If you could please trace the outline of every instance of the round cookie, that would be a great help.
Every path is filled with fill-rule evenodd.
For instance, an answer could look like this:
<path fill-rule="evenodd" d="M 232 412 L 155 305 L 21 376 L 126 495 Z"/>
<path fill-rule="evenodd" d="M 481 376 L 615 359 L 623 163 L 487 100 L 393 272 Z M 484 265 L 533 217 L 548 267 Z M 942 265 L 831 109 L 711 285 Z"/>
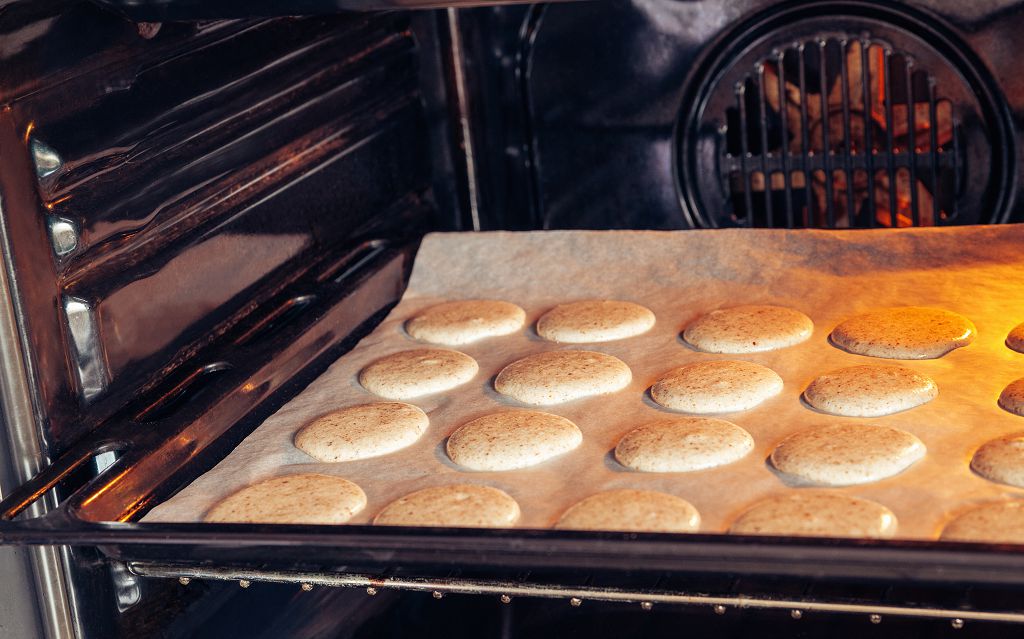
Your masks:
<path fill-rule="evenodd" d="M 586 397 L 613 393 L 626 387 L 632 379 L 631 371 L 625 363 L 613 356 L 597 352 L 572 350 L 544 352 L 528 356 L 506 366 L 496 377 L 494 387 L 500 393 L 524 403 L 535 405 L 549 405 L 567 402 Z"/>
<path fill-rule="evenodd" d="M 839 494 L 809 492 L 795 492 L 767 498 L 757 503 L 734 521 L 729 530 L 733 534 L 870 538 L 877 539 L 891 538 L 896 534 L 897 520 L 894 514 L 886 507 L 870 500 Z"/>
<path fill-rule="evenodd" d="M 379 456 L 399 450 L 414 443 L 425 431 L 430 423 L 427 415 L 418 407 L 398 402 L 379 402 L 350 407 L 329 413 L 315 419 L 299 430 L 294 439 L 295 446 L 316 460 L 323 462 L 343 462 Z"/>
<path fill-rule="evenodd" d="M 817 377 L 804 392 L 804 399 L 813 407 L 830 414 L 855 417 L 874 417 L 892 414 L 927 403 L 938 395 L 938 387 L 931 378 L 904 367 L 889 365 L 859 365 L 836 370 Z"/>
<path fill-rule="evenodd" d="M 651 388 L 651 395 L 655 402 L 669 409 L 698 414 L 719 413 L 747 410 L 780 393 L 783 387 L 783 381 L 779 375 L 770 369 L 755 363 L 740 361 L 719 360 L 694 363 L 673 370 L 661 377 Z"/>
<path fill-rule="evenodd" d="M 414 339 L 430 343 L 452 346 L 468 344 L 490 337 L 507 335 L 515 332 L 522 328 L 526 316 L 524 310 L 518 306 L 504 301 L 488 300 L 463 300 L 448 302 L 433 306 L 421 312 L 406 323 L 406 332 Z"/>
<path fill-rule="evenodd" d="M 373 362 L 359 373 L 359 382 L 368 391 L 386 399 L 403 400 L 446 391 L 468 382 L 476 375 L 479 369 L 477 362 L 469 356 L 457 351 L 437 349 L 415 349 L 396 353 Z"/>
<path fill-rule="evenodd" d="M 987 543 L 1011 543 L 1020 544 L 1024 543 L 1024 501 L 1002 501 L 985 504 L 963 513 L 946 524 L 940 538 L 945 541 L 957 541 Z"/>
<path fill-rule="evenodd" d="M 813 483 L 836 486 L 859 484 L 876 481 L 898 474 L 923 457 L 926 451 L 924 444 L 911 433 L 888 427 L 844 423 L 822 426 L 802 431 L 785 438 L 773 451 L 770 458 L 773 465 L 777 470 Z"/>
<path fill-rule="evenodd" d="M 837 326 L 829 336 L 833 344 L 851 353 L 874 357 L 896 359 L 932 359 L 941 357 L 954 349 L 966 346 L 974 340 L 977 330 L 971 321 L 959 314 L 939 309 L 919 307 L 898 307 L 871 312 L 848 319 Z"/>
<path fill-rule="evenodd" d="M 1014 327 L 1009 333 L 1005 341 L 1006 346 L 1015 351 L 1024 353 L 1024 322 Z"/>
<path fill-rule="evenodd" d="M 615 449 L 615 458 L 623 465 L 634 470 L 646 472 L 684 472 L 700 470 L 733 463 L 744 457 L 753 449 L 754 441 L 750 434 L 739 426 L 725 420 L 706 418 L 677 417 L 657 421 L 640 427 L 626 434 L 619 442 Z"/>
<path fill-rule="evenodd" d="M 378 513 L 374 520 L 375 525 L 460 527 L 511 527 L 519 517 L 520 509 L 516 501 L 503 491 L 486 486 L 461 484 L 426 488 L 397 499 Z"/>
<path fill-rule="evenodd" d="M 664 493 L 644 490 L 619 489 L 606 491 L 589 496 L 566 510 L 554 527 L 559 529 L 651 532 L 696 532 L 700 525 L 700 515 L 694 506 L 681 498 Z"/>
<path fill-rule="evenodd" d="M 1014 381 L 1007 385 L 1000 395 L 998 402 L 1001 407 L 1009 412 L 1019 415 L 1024 416 L 1024 377 Z"/>
<path fill-rule="evenodd" d="M 217 503 L 204 517 L 207 522 L 301 524 L 342 524 L 363 509 L 368 501 L 362 489 L 351 481 L 330 475 L 305 473 L 282 476 L 265 480 L 242 489 Z"/>
<path fill-rule="evenodd" d="M 1018 487 L 1024 487 L 1024 434 L 1005 436 L 988 441 L 979 448 L 974 455 L 971 462 L 971 468 L 980 475 L 992 481 L 1012 485 Z"/>
<path fill-rule="evenodd" d="M 769 305 L 744 305 L 713 311 L 697 319 L 686 328 L 683 334 L 685 341 L 699 350 L 714 353 L 742 354 L 780 349 L 806 341 L 813 333 L 813 322 L 804 314 L 794 309 Z"/>
<path fill-rule="evenodd" d="M 631 302 L 608 300 L 589 300 L 558 305 L 540 317 L 536 327 L 538 335 L 548 340 L 563 343 L 590 343 L 611 341 L 636 336 L 648 331 L 655 325 L 655 315 L 647 308 Z"/>
<path fill-rule="evenodd" d="M 582 433 L 574 423 L 563 417 L 537 411 L 515 410 L 490 414 L 468 422 L 450 436 L 446 446 L 449 457 L 457 464 L 466 468 L 479 471 L 500 471 L 524 468 L 541 463 L 578 447 L 582 441 Z"/>

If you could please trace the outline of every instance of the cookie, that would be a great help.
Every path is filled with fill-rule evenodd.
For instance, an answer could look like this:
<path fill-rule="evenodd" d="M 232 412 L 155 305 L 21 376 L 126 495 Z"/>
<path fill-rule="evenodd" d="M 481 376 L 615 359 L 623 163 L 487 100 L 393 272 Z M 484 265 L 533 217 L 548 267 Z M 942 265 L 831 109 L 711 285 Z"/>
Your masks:
<path fill-rule="evenodd" d="M 666 408 L 683 412 L 699 414 L 733 412 L 747 410 L 780 393 L 783 387 L 783 381 L 780 376 L 769 368 L 751 362 L 722 360 L 693 363 L 673 370 L 661 377 L 651 388 L 651 397 L 657 403 Z"/>
<path fill-rule="evenodd" d="M 665 493 L 646 490 L 619 489 L 606 491 L 589 496 L 571 507 L 564 513 L 554 527 L 559 529 L 653 532 L 696 532 L 700 525 L 700 515 L 694 506 L 681 498 Z"/>
<path fill-rule="evenodd" d="M 915 407 L 931 401 L 938 395 L 938 388 L 935 382 L 927 376 L 904 367 L 888 365 L 859 365 L 835 370 L 818 377 L 808 386 L 803 395 L 808 404 L 824 412 L 836 415 L 859 417 L 874 417 L 888 415 Z"/>
<path fill-rule="evenodd" d="M 407 495 L 394 501 L 376 515 L 374 525 L 458 527 L 483 527 L 488 528 L 512 526 L 519 518 L 520 510 L 516 501 L 503 491 L 491 487 L 478 485 L 459 484 L 426 488 Z"/>
<path fill-rule="evenodd" d="M 449 302 L 433 306 L 421 312 L 406 323 L 406 332 L 414 339 L 434 344 L 457 346 L 473 343 L 486 338 L 511 334 L 523 328 L 526 316 L 523 309 L 508 302 L 492 300 L 462 300 Z"/>
<path fill-rule="evenodd" d="M 731 422 L 712 418 L 675 417 L 656 421 L 634 429 L 622 437 L 615 449 L 615 458 L 623 465 L 634 470 L 646 472 L 686 472 L 700 470 L 733 463 L 746 456 L 753 449 L 754 441 L 749 433 Z"/>
<path fill-rule="evenodd" d="M 647 308 L 631 302 L 607 300 L 589 300 L 558 305 L 539 318 L 536 328 L 538 335 L 548 340 L 563 343 L 591 343 L 618 340 L 642 334 L 650 330 L 655 325 L 655 315 Z"/>
<path fill-rule="evenodd" d="M 217 503 L 204 517 L 207 522 L 299 524 L 342 524 L 363 509 L 368 501 L 362 489 L 351 481 L 330 475 L 306 473 L 281 476 L 265 480 L 242 489 Z"/>
<path fill-rule="evenodd" d="M 706 352 L 736 354 L 760 352 L 784 348 L 806 341 L 813 333 L 813 322 L 804 314 L 792 308 L 768 305 L 744 305 L 712 311 L 688 325 L 683 334 L 684 340 L 699 350 Z"/>
<path fill-rule="evenodd" d="M 833 344 L 851 353 L 874 357 L 896 359 L 932 359 L 941 357 L 955 349 L 969 345 L 975 338 L 977 330 L 971 321 L 959 314 L 939 309 L 920 307 L 900 307 L 869 312 L 844 321 L 833 330 L 830 337 Z"/>
<path fill-rule="evenodd" d="M 897 529 L 897 518 L 887 507 L 872 501 L 841 494 L 800 491 L 767 498 L 757 503 L 734 521 L 729 530 L 733 534 L 794 536 L 844 537 L 878 539 L 893 538 Z"/>
<path fill-rule="evenodd" d="M 375 361 L 359 373 L 359 382 L 368 391 L 386 399 L 401 400 L 414 398 L 450 390 L 468 382 L 476 375 L 479 369 L 477 362 L 469 356 L 457 351 L 437 349 L 416 349 L 395 353 Z"/>
<path fill-rule="evenodd" d="M 986 543 L 1007 543 L 1020 544 L 1024 543 L 1024 501 L 1017 500 L 988 503 L 964 512 L 946 524 L 941 535 L 941 540 Z"/>
<path fill-rule="evenodd" d="M 296 447 L 320 462 L 342 462 L 381 456 L 404 448 L 415 442 L 425 431 L 430 423 L 427 415 L 418 407 L 398 402 L 379 402 L 345 408 L 320 416 L 303 427 L 296 435 L 294 441 Z"/>
<path fill-rule="evenodd" d="M 525 404 L 538 405 L 553 405 L 587 397 L 608 394 L 621 390 L 631 382 L 632 374 L 628 366 L 618 358 L 602 353 L 589 351 L 568 350 L 544 352 L 528 356 L 506 366 L 496 377 L 494 387 L 500 393 Z"/>
<path fill-rule="evenodd" d="M 483 471 L 500 471 L 524 468 L 541 463 L 577 448 L 583 440 L 582 434 L 577 426 L 569 420 L 559 416 L 537 411 L 515 410 L 490 414 L 471 421 L 461 427 L 449 437 L 446 448 L 449 456 L 456 464 L 472 470 Z"/>
<path fill-rule="evenodd" d="M 911 433 L 890 427 L 844 423 L 817 427 L 802 431 L 785 438 L 772 453 L 770 459 L 774 467 L 782 472 L 812 483 L 836 486 L 859 484 L 877 481 L 900 473 L 923 457 L 926 451 L 924 444 Z"/>

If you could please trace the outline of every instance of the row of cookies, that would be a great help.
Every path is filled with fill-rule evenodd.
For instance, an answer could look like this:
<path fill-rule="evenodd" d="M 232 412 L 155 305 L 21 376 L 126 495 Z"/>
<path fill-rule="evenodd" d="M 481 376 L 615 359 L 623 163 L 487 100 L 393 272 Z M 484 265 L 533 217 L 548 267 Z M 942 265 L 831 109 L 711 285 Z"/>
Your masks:
<path fill-rule="evenodd" d="M 898 474 L 925 455 L 925 445 L 911 433 L 884 426 L 847 423 L 813 427 L 791 435 L 778 444 L 769 458 L 777 470 L 799 479 L 825 485 L 848 485 L 872 482 Z M 533 410 L 505 410 L 478 417 L 457 428 L 448 438 L 445 449 L 452 462 L 470 471 L 512 471 L 540 464 L 576 449 L 583 442 L 583 433 L 577 425 L 565 417 Z M 620 438 L 613 455 L 623 467 L 640 472 L 691 472 L 738 462 L 754 449 L 754 438 L 741 427 L 724 419 L 679 416 L 657 420 L 632 429 Z M 391 453 L 414 443 L 429 426 L 429 417 L 416 406 L 397 402 L 380 402 L 354 406 L 329 413 L 308 423 L 295 436 L 295 446 L 317 461 L 333 463 L 357 460 Z"/>
<path fill-rule="evenodd" d="M 366 495 L 359 486 L 345 479 L 323 474 L 303 473 L 274 478 L 249 486 L 217 504 L 204 518 L 211 523 L 343 524 L 367 506 Z M 892 511 L 877 502 L 853 496 L 820 491 L 781 494 L 761 500 L 736 517 L 727 530 L 732 534 L 877 538 L 891 538 L 897 533 L 898 521 Z M 451 484 L 418 490 L 393 501 L 376 514 L 372 523 L 383 526 L 419 526 L 501 528 L 514 527 L 521 514 L 519 503 L 504 491 L 487 485 Z M 693 505 L 678 496 L 650 490 L 618 489 L 592 494 L 567 509 L 553 524 L 555 529 L 612 531 L 693 533 L 701 530 L 701 515 Z M 944 526 L 941 537 L 946 540 L 1024 542 L 1024 500 L 983 504 L 957 516 Z"/>
<path fill-rule="evenodd" d="M 951 311 L 921 307 L 898 307 L 865 313 L 849 319 L 836 326 L 829 337 L 831 343 L 852 353 L 891 359 L 928 359 L 940 357 L 952 350 L 969 345 L 978 332 L 969 319 Z M 711 353 L 737 354 L 770 351 L 798 344 L 811 338 L 814 326 L 810 318 L 795 309 L 770 305 L 743 305 L 711 311 L 691 322 L 682 333 L 683 340 L 698 350 Z M 422 342 L 448 346 L 461 346 L 487 338 L 512 334 L 524 326 L 526 315 L 523 309 L 509 302 L 490 300 L 462 300 L 444 303 L 425 309 L 407 322 L 405 328 L 409 336 Z M 640 335 L 652 329 L 657 319 L 652 311 L 636 303 L 614 300 L 586 300 L 554 306 L 537 320 L 536 331 L 540 337 L 558 343 L 594 343 L 618 340 Z M 1024 323 L 1007 335 L 1007 347 L 1024 352 Z"/>
<path fill-rule="evenodd" d="M 494 390 L 525 405 L 549 406 L 623 390 L 633 380 L 629 366 L 612 355 L 594 351 L 567 350 L 536 353 L 510 363 L 494 379 Z M 695 414 L 715 414 L 748 410 L 783 391 L 783 381 L 777 373 L 760 364 L 734 360 L 714 360 L 688 364 L 665 373 L 649 388 L 652 400 L 666 409 Z M 809 406 L 829 414 L 854 417 L 876 417 L 903 411 L 932 401 L 940 390 L 930 377 L 901 366 L 882 364 L 849 366 L 822 374 L 809 384 L 802 396 Z M 471 356 L 454 350 L 421 348 L 398 352 L 375 361 L 361 371 L 358 378 L 363 388 L 384 399 L 406 400 L 451 390 L 474 379 L 480 368 Z M 1024 378 L 1011 382 L 1000 394 L 998 404 L 1009 412 L 1024 416 Z"/>

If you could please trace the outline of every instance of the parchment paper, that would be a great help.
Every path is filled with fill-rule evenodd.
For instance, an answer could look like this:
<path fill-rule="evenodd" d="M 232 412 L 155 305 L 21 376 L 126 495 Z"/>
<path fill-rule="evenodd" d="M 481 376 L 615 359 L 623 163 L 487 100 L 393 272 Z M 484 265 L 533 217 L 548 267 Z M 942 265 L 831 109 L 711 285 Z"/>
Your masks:
<path fill-rule="evenodd" d="M 144 522 L 198 521 L 214 503 L 246 485 L 276 475 L 303 472 L 331 473 L 357 482 L 366 492 L 369 504 L 351 523 L 366 523 L 391 500 L 426 486 L 465 482 L 491 485 L 509 492 L 522 506 L 519 527 L 547 528 L 574 502 L 599 490 L 622 487 L 659 490 L 686 498 L 701 511 L 703 532 L 724 532 L 735 517 L 763 497 L 807 488 L 789 483 L 765 462 L 772 449 L 783 437 L 809 426 L 854 419 L 820 414 L 800 401 L 801 392 L 816 375 L 847 365 L 894 362 L 849 354 L 829 344 L 828 334 L 838 322 L 856 313 L 889 306 L 924 305 L 960 312 L 974 321 L 980 333 L 973 344 L 935 360 L 897 362 L 934 378 L 941 389 L 937 400 L 892 416 L 859 420 L 898 427 L 916 434 L 928 447 L 928 456 L 897 477 L 869 484 L 828 490 L 869 498 L 892 508 L 899 520 L 899 538 L 934 538 L 948 519 L 977 503 L 1024 496 L 1024 491 L 985 480 L 968 469 L 972 453 L 987 439 L 1024 430 L 1024 419 L 999 409 L 996 398 L 1008 383 L 1024 375 L 1024 356 L 1003 345 L 1008 331 L 1024 319 L 1024 228 L 1019 226 L 862 231 L 717 230 L 673 232 L 565 231 L 428 235 L 422 243 L 407 292 L 388 318 L 356 347 L 251 434 L 217 466 L 146 516 Z M 449 393 L 412 400 L 429 414 L 431 426 L 418 443 L 399 452 L 374 459 L 332 464 L 315 463 L 291 444 L 294 433 L 309 420 L 332 410 L 377 399 L 358 385 L 357 371 L 381 356 L 422 345 L 407 337 L 402 324 L 419 310 L 442 301 L 461 298 L 492 298 L 515 302 L 527 310 L 528 327 L 518 334 L 486 340 L 460 349 L 478 360 L 481 373 L 470 383 Z M 519 405 L 493 391 L 493 378 L 506 364 L 533 352 L 571 348 L 599 350 L 621 358 L 633 369 L 633 384 L 619 393 L 540 409 L 570 418 L 584 432 L 584 443 L 572 452 L 531 469 L 507 472 L 466 472 L 449 462 L 444 449 L 447 436 L 469 419 Z M 652 403 L 646 391 L 664 372 L 692 361 L 743 358 L 777 370 L 786 383 L 782 394 L 751 410 L 722 416 L 748 430 L 757 442 L 754 452 L 740 462 L 706 471 L 661 474 L 630 472 L 616 463 L 611 452 L 621 435 L 643 423 L 669 414 Z M 697 316 L 716 308 L 748 303 L 770 303 L 798 308 L 812 317 L 816 328 L 810 341 L 784 350 L 740 356 L 698 353 L 681 341 L 680 331 Z M 644 336 L 596 345 L 564 346 L 539 339 L 531 326 L 553 304 L 588 298 L 614 298 L 642 303 L 656 312 L 657 326 Z"/>

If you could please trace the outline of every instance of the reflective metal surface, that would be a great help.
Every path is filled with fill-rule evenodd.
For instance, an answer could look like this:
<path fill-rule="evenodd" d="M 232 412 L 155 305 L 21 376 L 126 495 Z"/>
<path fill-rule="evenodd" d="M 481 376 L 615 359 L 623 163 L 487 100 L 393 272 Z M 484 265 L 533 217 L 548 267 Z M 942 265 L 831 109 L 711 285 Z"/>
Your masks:
<path fill-rule="evenodd" d="M 967 620 L 1024 624 L 1024 612 L 1005 612 L 856 603 L 811 599 L 751 597 L 736 594 L 721 596 L 660 591 L 631 591 L 626 589 L 534 584 L 521 582 L 497 582 L 469 579 L 423 579 L 361 575 L 354 574 L 252 571 L 227 568 L 212 568 L 136 562 L 128 564 L 131 572 L 140 576 L 173 579 L 188 579 L 186 586 L 199 579 L 239 582 L 245 588 L 257 582 L 304 584 L 329 587 L 355 588 L 392 589 L 431 592 L 434 599 L 442 599 L 445 593 L 500 597 L 501 603 L 508 603 L 513 597 L 564 599 L 573 607 L 580 607 L 588 602 L 621 602 L 638 604 L 643 611 L 650 611 L 657 604 L 713 607 L 724 615 L 731 608 L 746 609 L 789 610 L 791 618 L 799 621 L 805 611 L 851 615 L 947 619 L 956 628 L 963 627 Z"/>
<path fill-rule="evenodd" d="M 71 351 L 80 395 L 84 403 L 89 403 L 107 389 L 109 381 L 105 355 L 102 349 L 95 310 L 84 300 L 72 297 L 64 297 L 63 306 L 72 347 Z"/>
<path fill-rule="evenodd" d="M 29 147 L 36 170 L 36 173 L 39 178 L 45 178 L 59 171 L 63 166 L 63 161 L 56 151 L 44 143 L 37 139 L 31 137 Z"/>
<path fill-rule="evenodd" d="M 11 106 L 2 114 L 9 134 L 4 161 L 29 165 L 34 175 L 2 190 L 11 215 L 12 257 L 27 285 L 22 288 L 31 367 L 38 387 L 44 447 L 56 455 L 185 362 L 328 253 L 373 234 L 402 236 L 434 224 L 432 209 L 416 204 L 430 199 L 432 126 L 425 118 L 418 46 L 407 15 L 383 14 L 139 26 L 91 3 L 62 0 L 44 7 L 28 1 L 7 2 L 0 16 L 0 99 Z"/>
<path fill-rule="evenodd" d="M 74 252 L 78 245 L 78 238 L 79 230 L 73 221 L 65 218 L 55 217 L 48 217 L 48 226 L 55 255 L 59 258 L 63 258 Z"/>

